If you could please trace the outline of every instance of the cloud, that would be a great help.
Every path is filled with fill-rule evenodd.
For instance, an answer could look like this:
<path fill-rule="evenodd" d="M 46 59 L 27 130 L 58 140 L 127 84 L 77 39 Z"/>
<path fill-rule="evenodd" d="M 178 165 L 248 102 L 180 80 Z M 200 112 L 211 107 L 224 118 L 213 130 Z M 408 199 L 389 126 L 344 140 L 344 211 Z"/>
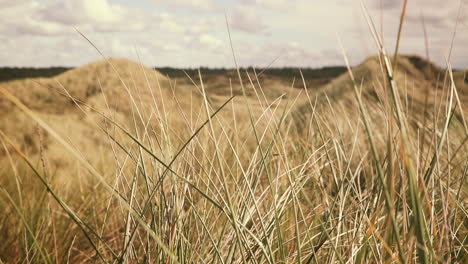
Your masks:
<path fill-rule="evenodd" d="M 141 56 L 149 65 L 165 65 L 177 67 L 218 66 L 232 66 L 232 58 L 222 6 L 227 7 L 234 48 L 241 65 L 267 65 L 278 56 L 275 66 L 294 65 L 303 67 L 342 64 L 342 58 L 338 49 L 337 33 L 341 39 L 353 64 L 361 62 L 364 58 L 377 52 L 362 14 L 359 1 L 345 0 L 316 1 L 304 0 L 231 0 L 225 1 L 203 0 L 194 1 L 186 0 L 117 1 L 109 0 L 0 0 L 0 64 L 22 66 L 79 65 L 100 58 L 95 50 L 73 30 L 74 26 L 82 32 L 107 55 L 136 59 L 135 50 L 139 50 Z M 400 49 L 402 53 L 425 54 L 425 44 L 421 17 L 424 16 L 431 58 L 442 65 L 451 41 L 459 6 L 459 0 L 446 0 L 442 6 L 439 0 L 415 0 L 409 2 Z M 380 0 L 365 0 L 378 30 L 382 29 L 387 50 L 391 53 L 394 49 L 403 0 L 382 2 L 383 13 L 380 9 Z M 452 56 L 454 67 L 466 67 L 468 29 L 459 23 Z M 467 24 L 468 4 L 461 11 L 461 21 Z"/>
<path fill-rule="evenodd" d="M 37 12 L 39 5 L 37 2 L 29 0 L 23 0 L 19 1 L 12 1 L 13 3 L 5 1 L 0 2 L 0 32 L 5 35 L 23 35 L 27 34 L 38 35 L 51 35 L 60 34 L 65 32 L 65 28 L 59 24 L 52 22 L 43 20 L 37 16 Z"/>
<path fill-rule="evenodd" d="M 27 0 L 19 0 L 15 1 L 7 0 L 0 0 L 0 7 L 5 8 L 9 8 L 26 4 L 31 1 Z"/>
<path fill-rule="evenodd" d="M 321 49 L 314 49 L 310 47 L 306 47 L 296 42 L 285 42 L 287 43 L 271 44 L 267 44 L 261 49 L 268 51 L 267 54 L 270 54 L 271 58 L 275 54 L 279 57 L 277 63 L 281 66 L 319 67 L 326 65 L 333 65 L 342 64 L 343 62 L 342 56 L 340 54 L 338 48 L 334 49 L 330 48 Z"/>
<path fill-rule="evenodd" d="M 0 33 L 11 35 L 62 35 L 69 34 L 74 32 L 73 27 L 82 28 L 89 31 L 102 32 L 117 32 L 143 30 L 145 26 L 137 9 L 129 9 L 115 4 L 111 4 L 106 0 L 65 0 L 61 1 L 57 0 L 51 1 L 41 2 L 30 0 L 22 0 L 9 5 L 5 0 L 1 0 L 0 5 Z"/>
<path fill-rule="evenodd" d="M 200 35 L 198 39 L 200 44 L 213 50 L 215 50 L 223 47 L 225 43 L 221 40 L 217 38 L 212 35 L 208 34 L 202 34 L 204 35 Z"/>
<path fill-rule="evenodd" d="M 446 29 L 454 26 L 460 6 L 462 8 L 461 11 L 462 18 L 468 14 L 468 5 L 460 5 L 461 1 L 459 0 L 445 0 L 443 4 L 441 4 L 441 0 L 416 0 L 414 1 L 408 1 L 405 17 L 405 24 L 417 23 L 417 24 L 421 25 L 423 17 L 427 27 L 430 27 L 442 29 Z M 379 12 L 379 16 L 382 15 L 387 18 L 391 18 L 391 22 L 386 20 L 387 24 L 398 25 L 403 5 L 403 0 L 386 0 L 376 1 L 368 0 L 368 5 L 375 11 Z"/>
<path fill-rule="evenodd" d="M 263 41 L 259 43 L 242 40 L 233 44 L 235 44 L 234 48 L 239 65 L 244 66 L 255 66 L 264 67 L 268 66 L 273 62 L 272 67 L 281 67 L 285 66 L 298 67 L 321 67 L 325 65 L 335 65 L 342 64 L 343 60 L 338 48 L 315 49 L 293 41 L 279 41 L 274 43 L 267 41 Z M 232 65 L 231 60 L 228 65 Z"/>
<path fill-rule="evenodd" d="M 122 22 L 122 20 L 126 18 L 127 12 L 123 7 L 116 5 L 112 5 L 106 0 L 83 0 L 79 1 L 67 0 L 62 1 L 58 0 L 45 5 L 44 5 L 39 8 L 39 13 L 43 19 L 48 19 L 62 24 L 73 25 L 84 23 L 108 23 L 113 24 Z"/>
<path fill-rule="evenodd" d="M 215 54 L 223 50 L 223 35 L 217 34 L 226 32 L 218 30 L 220 23 L 222 29 L 225 29 L 223 16 L 216 18 L 212 16 L 207 17 L 183 16 L 160 8 L 155 12 L 136 6 L 130 8 L 113 3 L 109 0 L 50 0 L 42 2 L 35 0 L 8 1 L 0 0 L 0 40 L 3 44 L 0 48 L 0 64 L 21 66 L 80 65 L 95 60 L 100 57 L 91 45 L 74 31 L 74 26 L 82 32 L 107 56 L 125 57 L 136 60 L 135 50 L 138 50 L 141 56 L 149 64 L 179 65 L 212 63 L 214 55 L 205 56 L 208 53 Z M 154 61 L 148 60 L 155 57 Z"/>
<path fill-rule="evenodd" d="M 408 6 L 409 10 L 407 16 L 407 21 L 422 24 L 422 17 L 424 17 L 424 21 L 428 27 L 436 28 L 441 29 L 453 29 L 456 20 L 458 16 L 460 10 L 460 17 L 461 21 L 466 20 L 466 16 L 468 13 L 468 6 L 464 5 L 460 6 L 460 2 L 455 0 L 446 0 L 442 6 L 439 1 L 427 0 L 422 8 L 417 9 L 418 6 L 414 3 L 409 2 Z"/>
<path fill-rule="evenodd" d="M 170 6 L 177 7 L 184 7 L 197 10 L 205 10 L 203 11 L 213 10 L 216 6 L 213 0 L 155 0 L 156 3 L 163 3 Z"/>
<path fill-rule="evenodd" d="M 268 28 L 263 22 L 258 11 L 258 8 L 256 8 L 255 4 L 249 4 L 244 0 L 234 8 L 230 13 L 229 20 L 231 29 L 237 30 L 248 33 L 262 33 Z"/>
<path fill-rule="evenodd" d="M 81 26 L 90 28 L 95 31 L 102 32 L 108 32 L 141 30 L 145 27 L 141 20 L 141 10 L 134 8 L 124 8 L 123 6 L 115 4 L 110 4 L 108 0 L 55 0 L 39 7 L 38 12 L 40 18 L 46 21 L 52 21 L 56 23 L 68 26 Z"/>
<path fill-rule="evenodd" d="M 298 0 L 238 0 L 239 4 L 243 5 L 247 5 L 253 8 L 266 8 L 275 10 L 282 9 L 288 6 L 293 6 L 297 4 Z"/>

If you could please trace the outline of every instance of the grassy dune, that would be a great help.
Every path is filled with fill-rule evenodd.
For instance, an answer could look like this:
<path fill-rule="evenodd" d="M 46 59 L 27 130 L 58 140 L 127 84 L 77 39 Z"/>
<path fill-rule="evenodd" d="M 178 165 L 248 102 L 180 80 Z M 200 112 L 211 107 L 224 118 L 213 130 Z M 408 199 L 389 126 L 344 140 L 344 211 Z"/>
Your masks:
<path fill-rule="evenodd" d="M 467 120 L 468 88 L 465 73 L 440 68 L 417 56 L 399 56 L 394 59 L 379 54 L 317 88 L 307 88 L 307 82 L 297 78 L 289 83 L 283 79 L 267 78 L 254 71 L 214 75 L 206 79 L 201 72 L 170 78 L 141 64 L 121 59 L 106 59 L 50 77 L 0 82 L 0 263 L 414 263 L 465 263 L 467 259 L 467 215 L 468 133 Z"/>

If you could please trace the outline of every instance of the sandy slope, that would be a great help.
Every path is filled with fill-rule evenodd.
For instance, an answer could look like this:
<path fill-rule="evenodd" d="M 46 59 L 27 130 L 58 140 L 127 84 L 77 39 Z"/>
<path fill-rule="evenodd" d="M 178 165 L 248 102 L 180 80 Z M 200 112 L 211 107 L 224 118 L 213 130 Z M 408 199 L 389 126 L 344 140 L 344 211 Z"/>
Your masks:
<path fill-rule="evenodd" d="M 200 80 L 195 78 L 191 84 L 177 79 L 171 80 L 151 68 L 123 59 L 112 58 L 95 62 L 63 73 L 53 78 L 37 78 L 12 81 L 1 84 L 45 120 L 62 135 L 69 139 L 83 154 L 100 156 L 99 150 L 108 144 L 108 139 L 98 129 L 105 127 L 102 117 L 94 111 L 90 107 L 113 118 L 131 128 L 134 119 L 156 125 L 161 118 L 167 120 L 173 132 L 173 137 L 181 139 L 188 136 L 206 117 Z M 311 106 L 304 92 L 282 82 L 263 80 L 258 81 L 251 74 L 250 78 L 243 72 L 245 94 L 249 97 L 243 98 L 240 83 L 234 77 L 216 76 L 204 82 L 207 98 L 213 108 L 217 108 L 234 93 L 236 108 L 228 107 L 221 112 L 220 117 L 232 119 L 232 110 L 238 115 L 237 122 L 248 130 L 248 103 L 255 117 L 273 115 L 280 116 L 283 109 L 297 99 L 292 116 L 298 120 L 299 128 L 311 124 Z M 416 129 L 421 126 L 424 119 L 430 120 L 438 113 L 444 113 L 446 106 L 442 102 L 447 97 L 448 83 L 444 70 L 417 56 L 400 56 L 395 75 L 404 109 L 408 114 L 411 123 Z M 309 94 L 313 104 L 317 101 L 317 112 L 321 120 L 332 119 L 331 125 L 339 126 L 345 136 L 348 132 L 352 134 L 359 121 L 359 116 L 349 76 L 345 73 L 318 89 L 310 90 Z M 4 98 L 0 96 L 0 128 L 30 154 L 37 154 L 42 143 L 55 167 L 67 167 L 70 161 L 62 157 L 63 150 L 46 135 L 40 143 L 36 124 L 26 117 Z M 381 62 L 378 57 L 371 57 L 352 70 L 361 87 L 361 93 L 372 117 L 373 125 L 378 129 L 386 129 L 385 113 L 387 83 L 383 74 Z M 455 72 L 455 80 L 464 112 L 467 117 L 468 87 L 463 72 Z M 462 131 L 463 125 L 461 112 L 457 111 L 454 126 L 460 127 L 455 131 Z M 7 154 L 3 146 L 0 150 L 0 155 Z M 155 126 L 154 131 L 160 130 Z"/>

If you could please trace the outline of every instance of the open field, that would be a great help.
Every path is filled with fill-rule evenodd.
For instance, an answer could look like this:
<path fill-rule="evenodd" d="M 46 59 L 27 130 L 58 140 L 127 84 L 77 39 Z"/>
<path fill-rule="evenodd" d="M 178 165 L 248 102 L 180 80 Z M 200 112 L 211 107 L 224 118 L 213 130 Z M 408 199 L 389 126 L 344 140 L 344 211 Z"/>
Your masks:
<path fill-rule="evenodd" d="M 0 262 L 5 263 L 382 263 L 396 262 L 419 263 L 464 263 L 467 259 L 467 219 L 468 129 L 466 119 L 468 112 L 468 84 L 465 72 L 442 69 L 417 56 L 398 56 L 393 81 L 389 81 L 385 57 L 376 56 L 351 69 L 354 82 L 346 71 L 317 79 L 310 74 L 302 80 L 300 70 L 290 70 L 291 75 L 250 70 L 212 72 L 162 73 L 137 63 L 121 59 L 106 59 L 49 77 L 12 80 L 0 83 Z"/>

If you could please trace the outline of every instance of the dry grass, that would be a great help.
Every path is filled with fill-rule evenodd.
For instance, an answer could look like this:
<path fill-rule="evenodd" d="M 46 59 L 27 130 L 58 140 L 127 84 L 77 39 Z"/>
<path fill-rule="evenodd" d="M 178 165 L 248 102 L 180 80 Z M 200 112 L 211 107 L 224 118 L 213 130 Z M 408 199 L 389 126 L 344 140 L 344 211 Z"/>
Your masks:
<path fill-rule="evenodd" d="M 136 63 L 111 58 L 64 73 L 53 79 L 35 79 L 1 83 L 0 112 L 3 121 L 0 126 L 0 262 L 7 263 L 377 263 L 401 262 L 414 263 L 464 263 L 467 259 L 467 197 L 468 151 L 466 121 L 468 94 L 464 74 L 440 69 L 418 57 L 398 57 L 398 63 L 392 66 L 381 49 L 380 55 L 371 58 L 318 90 L 297 89 L 263 80 L 254 74 L 241 72 L 242 81 L 216 82 L 216 77 L 205 84 L 202 76 L 181 84 Z"/>

